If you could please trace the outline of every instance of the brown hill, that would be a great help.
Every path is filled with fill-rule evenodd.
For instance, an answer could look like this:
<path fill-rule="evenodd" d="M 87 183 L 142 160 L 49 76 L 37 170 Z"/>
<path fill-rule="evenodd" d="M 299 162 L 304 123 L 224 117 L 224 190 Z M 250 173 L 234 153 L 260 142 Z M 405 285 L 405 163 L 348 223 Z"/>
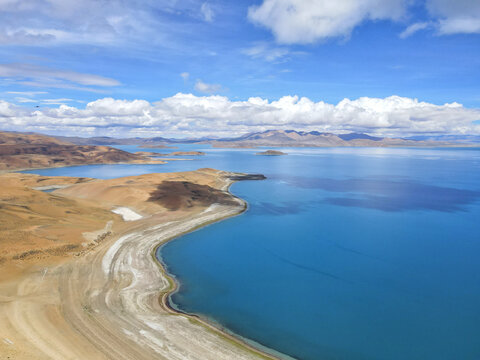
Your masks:
<path fill-rule="evenodd" d="M 0 170 L 13 170 L 35 168 L 60 167 L 65 166 L 95 164 L 118 163 L 164 163 L 160 161 L 154 161 L 145 156 L 138 154 L 134 154 L 117 149 L 105 146 L 98 146 L 78 145 L 70 144 L 48 136 L 33 134 L 24 134 L 18 133 L 0 132 Z"/>
<path fill-rule="evenodd" d="M 231 195 L 221 189 L 225 179 L 237 174 L 226 173 L 211 169 L 203 169 L 191 172 L 151 174 L 106 180 L 70 177 L 52 177 L 18 173 L 0 174 L 0 268 L 4 265 L 32 263 L 52 257 L 56 258 L 78 253 L 95 246 L 119 226 L 127 226 L 120 216 L 110 211 L 118 207 L 127 207 L 146 217 L 154 215 L 162 219 L 181 214 L 186 215 L 194 211 L 200 211 L 214 203 L 227 204 L 236 204 Z M 54 192 L 40 191 L 40 189 L 57 188 Z M 249 177 L 241 175 L 239 180 Z"/>
<path fill-rule="evenodd" d="M 68 253 L 80 251 L 85 247 L 81 244 L 87 241 L 82 234 L 89 231 L 94 231 L 104 228 L 107 222 L 119 217 L 107 210 L 100 208 L 93 203 L 82 200 L 74 200 L 35 190 L 33 188 L 49 185 L 65 186 L 89 181 L 92 179 L 82 178 L 56 177 L 47 177 L 30 174 L 11 173 L 0 175 L 0 265 L 8 259 L 20 261 L 51 256 L 63 256 Z"/>
<path fill-rule="evenodd" d="M 43 145 L 52 144 L 60 145 L 73 144 L 49 136 L 36 134 L 31 134 L 12 132 L 0 132 L 0 145 L 16 145 L 20 144 L 29 145 L 34 144 L 38 145 L 39 144 Z"/>

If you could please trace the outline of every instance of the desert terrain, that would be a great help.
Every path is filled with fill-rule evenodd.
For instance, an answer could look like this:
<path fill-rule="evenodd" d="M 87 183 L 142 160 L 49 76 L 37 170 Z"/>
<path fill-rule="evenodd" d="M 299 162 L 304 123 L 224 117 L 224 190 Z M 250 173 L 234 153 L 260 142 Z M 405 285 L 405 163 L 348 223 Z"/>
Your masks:
<path fill-rule="evenodd" d="M 227 192 L 232 181 L 259 178 L 207 169 L 192 172 L 152 174 L 107 180 L 97 180 L 85 178 L 49 177 L 27 174 L 10 173 L 0 175 L 0 240 L 0 354 L 6 359 L 254 359 L 271 357 L 220 331 L 198 318 L 173 311 L 167 304 L 167 296 L 177 285 L 153 256 L 158 245 L 200 226 L 242 213 L 246 203 Z"/>

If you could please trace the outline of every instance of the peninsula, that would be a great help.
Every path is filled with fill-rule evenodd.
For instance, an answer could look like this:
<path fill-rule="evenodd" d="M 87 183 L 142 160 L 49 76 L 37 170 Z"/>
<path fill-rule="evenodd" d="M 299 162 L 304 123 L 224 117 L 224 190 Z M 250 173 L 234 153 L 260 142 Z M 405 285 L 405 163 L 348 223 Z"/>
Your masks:
<path fill-rule="evenodd" d="M 155 358 L 178 359 L 266 359 L 271 357 L 210 325 L 197 317 L 178 313 L 167 305 L 168 294 L 176 289 L 176 284 L 154 257 L 155 249 L 161 244 L 205 224 L 242 213 L 246 203 L 227 192 L 231 182 L 247 179 L 264 179 L 260 174 L 256 176 L 205 169 L 190 172 L 151 174 L 106 180 L 62 177 L 49 177 L 27 174 L 9 173 L 1 175 L 0 204 L 0 295 L 0 352 L 7 358 L 50 359 L 150 359 Z M 49 187 L 55 191 L 47 192 L 37 189 Z"/>

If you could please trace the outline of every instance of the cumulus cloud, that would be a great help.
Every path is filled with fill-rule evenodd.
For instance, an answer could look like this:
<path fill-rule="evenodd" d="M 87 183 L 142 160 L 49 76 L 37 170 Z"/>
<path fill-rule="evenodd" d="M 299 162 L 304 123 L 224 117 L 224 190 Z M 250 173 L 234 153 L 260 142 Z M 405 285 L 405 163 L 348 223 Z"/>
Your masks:
<path fill-rule="evenodd" d="M 12 63 L 8 64 L 0 64 L 0 77 L 14 79 L 26 85 L 48 87 L 58 87 L 62 88 L 70 86 L 73 84 L 78 85 L 108 87 L 120 85 L 120 82 L 114 79 L 96 75 L 66 70 L 55 69 L 31 64 L 19 63 Z M 89 88 L 81 88 L 85 89 Z"/>
<path fill-rule="evenodd" d="M 393 96 L 385 98 L 373 98 L 363 97 L 355 100 L 345 99 L 336 104 L 331 104 L 321 101 L 315 102 L 305 97 L 286 96 L 274 101 L 254 97 L 244 101 L 233 101 L 224 96 L 215 95 L 205 96 L 180 93 L 153 103 L 143 100 L 121 100 L 110 98 L 104 98 L 89 103 L 83 108 L 65 105 L 61 105 L 55 108 L 28 109 L 0 100 L 0 128 L 6 130 L 35 131 L 45 131 L 71 134 L 100 132 L 106 135 L 141 136 L 151 136 L 155 134 L 169 136 L 193 136 L 216 135 L 224 136 L 271 129 L 284 129 L 311 130 L 336 132 L 343 131 L 357 131 L 386 136 L 403 136 L 417 134 L 480 134 L 480 109 L 468 109 L 457 103 L 437 105 L 408 98 Z"/>
<path fill-rule="evenodd" d="M 191 75 L 187 72 L 182 72 L 180 75 L 184 81 L 188 81 L 188 80 L 190 76 Z"/>
<path fill-rule="evenodd" d="M 437 24 L 438 34 L 445 35 L 463 33 L 480 33 L 480 2 L 475 0 L 426 0 L 426 6 L 431 16 L 438 18 Z"/>
<path fill-rule="evenodd" d="M 11 125 L 15 126 L 15 125 L 23 123 L 24 120 L 22 120 L 24 116 L 28 116 L 29 114 L 28 110 L 17 106 L 3 100 L 0 100 L 0 123 L 7 126 Z"/>
<path fill-rule="evenodd" d="M 305 44 L 314 43 L 325 39 L 339 37 L 348 37 L 354 28 L 366 21 L 384 20 L 399 21 L 408 18 L 411 1 L 407 0 L 341 0 L 337 1 L 323 0 L 265 0 L 259 5 L 249 7 L 248 18 L 254 23 L 269 29 L 279 43 L 288 44 Z M 472 0 L 426 0 L 424 4 L 430 17 L 427 21 L 418 22 L 410 25 L 400 34 L 400 38 L 405 38 L 420 30 L 434 27 L 438 35 L 446 35 L 462 33 L 480 33 L 480 1 Z"/>
<path fill-rule="evenodd" d="M 406 14 L 407 0 L 341 0 L 337 1 L 325 0 L 263 0 L 262 5 L 249 7 L 248 16 L 251 21 L 272 31 L 277 41 L 286 44 L 292 44 L 296 43 L 303 44 L 313 43 L 319 40 L 336 37 L 348 37 L 353 29 L 364 21 L 371 20 L 399 20 Z"/>
<path fill-rule="evenodd" d="M 198 79 L 195 84 L 195 90 L 202 93 L 212 94 L 217 92 L 221 90 L 221 88 L 222 88 L 220 84 L 210 84 L 206 83 L 199 79 Z"/>

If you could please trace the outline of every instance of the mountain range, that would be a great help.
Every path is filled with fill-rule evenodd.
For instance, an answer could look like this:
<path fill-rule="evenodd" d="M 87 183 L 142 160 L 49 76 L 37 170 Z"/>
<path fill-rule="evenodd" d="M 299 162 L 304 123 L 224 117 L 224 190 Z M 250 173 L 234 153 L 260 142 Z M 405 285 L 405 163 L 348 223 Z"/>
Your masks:
<path fill-rule="evenodd" d="M 290 130 L 268 130 L 268 131 L 252 133 L 235 138 L 211 140 L 207 142 L 216 147 L 244 147 L 244 148 L 272 146 L 281 147 L 434 147 L 474 146 L 473 144 L 461 143 L 457 141 L 436 141 L 432 140 L 378 137 L 362 133 L 355 133 L 337 134 L 325 132 L 311 131 L 310 132 Z"/>
<path fill-rule="evenodd" d="M 237 147 L 247 148 L 252 147 L 274 146 L 285 147 L 334 147 L 341 146 L 364 147 L 407 147 L 476 146 L 480 141 L 480 137 L 474 136 L 450 136 L 446 135 L 434 137 L 422 136 L 406 138 L 393 138 L 372 136 L 364 133 L 354 133 L 338 134 L 314 131 L 278 130 L 269 130 L 261 132 L 255 132 L 236 137 L 224 138 L 216 138 L 212 137 L 179 139 L 163 137 L 142 138 L 138 137 L 132 138 L 90 137 L 73 137 L 55 136 L 56 139 L 78 145 L 139 145 L 143 147 L 184 143 L 208 143 L 215 147 L 222 147 L 226 148 Z"/>

